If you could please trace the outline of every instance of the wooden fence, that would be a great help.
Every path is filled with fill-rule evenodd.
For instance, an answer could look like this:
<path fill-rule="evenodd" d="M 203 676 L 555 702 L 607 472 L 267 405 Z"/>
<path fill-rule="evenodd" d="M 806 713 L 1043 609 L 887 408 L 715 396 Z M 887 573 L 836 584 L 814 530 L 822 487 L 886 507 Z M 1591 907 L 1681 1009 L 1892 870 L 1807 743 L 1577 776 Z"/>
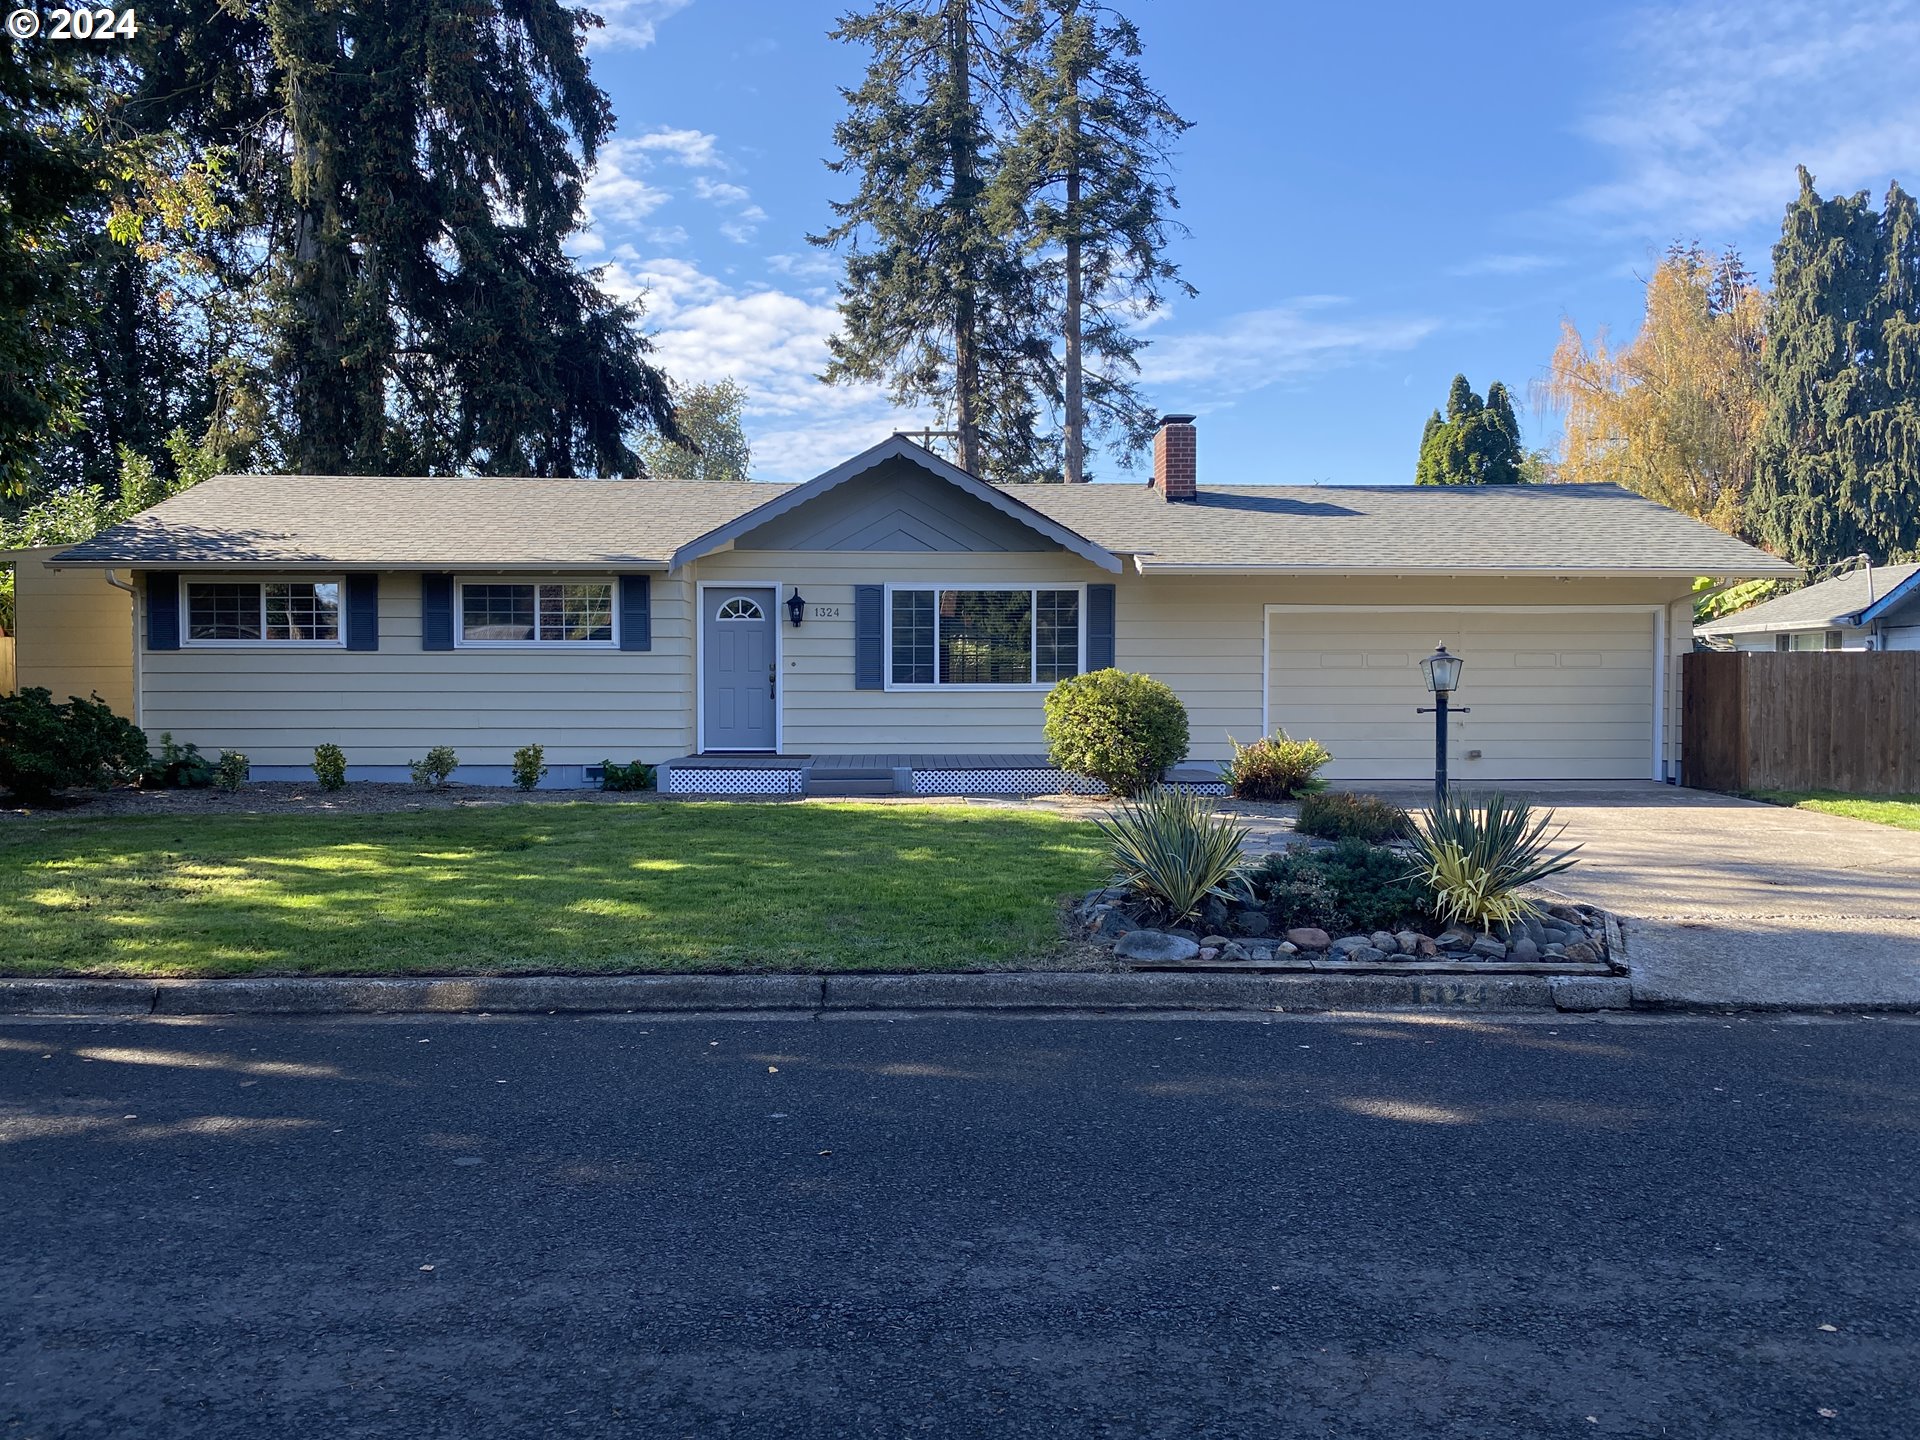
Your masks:
<path fill-rule="evenodd" d="M 1683 783 L 1691 787 L 1724 791 L 1767 790 L 1831 790 L 1862 794 L 1920 794 L 1920 652 L 1859 652 L 1743 652 L 1695 653 L 1684 656 Z"/>

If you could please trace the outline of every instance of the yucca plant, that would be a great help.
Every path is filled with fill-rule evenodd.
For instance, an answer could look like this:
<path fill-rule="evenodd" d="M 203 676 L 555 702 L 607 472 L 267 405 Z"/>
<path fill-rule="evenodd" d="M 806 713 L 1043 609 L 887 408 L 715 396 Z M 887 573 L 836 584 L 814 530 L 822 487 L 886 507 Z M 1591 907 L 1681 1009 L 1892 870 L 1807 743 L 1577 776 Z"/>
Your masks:
<path fill-rule="evenodd" d="M 1416 818 L 1413 826 L 1414 872 L 1433 895 L 1435 912 L 1445 921 L 1478 924 L 1485 934 L 1495 922 L 1507 924 L 1542 911 L 1540 904 L 1517 892 L 1523 887 L 1570 868 L 1581 845 L 1555 850 L 1565 826 L 1549 832 L 1554 813 L 1551 809 L 1536 818 L 1529 803 L 1496 792 L 1479 801 L 1471 797 L 1452 798 Z"/>
<path fill-rule="evenodd" d="M 1214 814 L 1212 804 L 1195 794 L 1170 787 L 1154 787 L 1137 801 L 1121 806 L 1113 816 L 1095 818 L 1108 840 L 1119 883 L 1158 904 L 1176 924 L 1191 917 L 1209 897 L 1232 898 L 1240 889 L 1241 847 L 1248 829 Z"/>

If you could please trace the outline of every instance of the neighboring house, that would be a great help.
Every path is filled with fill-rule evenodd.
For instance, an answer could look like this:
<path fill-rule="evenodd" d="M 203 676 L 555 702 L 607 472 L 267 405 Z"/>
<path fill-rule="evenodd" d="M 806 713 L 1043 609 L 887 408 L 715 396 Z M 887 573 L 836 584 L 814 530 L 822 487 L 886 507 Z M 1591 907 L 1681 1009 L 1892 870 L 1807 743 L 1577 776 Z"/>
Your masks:
<path fill-rule="evenodd" d="M 1112 665 L 1158 676 L 1186 702 L 1196 763 L 1224 760 L 1230 744 L 1281 727 L 1329 746 L 1333 779 L 1419 779 L 1431 775 L 1433 736 L 1418 662 L 1441 640 L 1466 660 L 1451 760 L 1458 781 L 1672 779 L 1677 773 L 1679 656 L 1691 647 L 1690 589 L 1696 577 L 1772 578 L 1793 568 L 1701 524 L 1613 486 L 1291 487 L 1198 485 L 1191 417 L 1169 417 L 1156 440 L 1152 483 L 992 487 L 898 436 L 801 485 L 555 479 L 216 477 L 62 554 L 60 565 L 130 571 L 140 592 L 139 721 L 148 731 L 249 754 L 257 778 L 306 778 L 315 744 L 340 743 L 357 778 L 405 779 L 404 763 L 437 743 L 457 747 L 463 780 L 500 783 L 516 746 L 540 741 L 558 785 L 589 783 L 601 759 L 670 762 L 667 789 L 792 791 L 849 780 L 922 793 L 1057 788 L 1045 769 L 1042 700 L 1057 678 Z"/>
<path fill-rule="evenodd" d="M 61 546 L 0 551 L 0 565 L 12 565 L 15 584 L 15 632 L 8 642 L 12 648 L 13 672 L 9 680 L 0 664 L 0 689 L 45 687 L 57 701 L 96 695 L 125 717 L 134 715 L 133 674 L 133 612 L 130 592 L 111 583 L 112 577 L 97 570 L 56 569 L 46 563 L 61 552 Z"/>
<path fill-rule="evenodd" d="M 1773 651 L 1830 650 L 1920 650 L 1920 564 L 1902 564 L 1852 571 L 1696 627 L 1698 637 L 1728 643 L 1734 649 Z"/>

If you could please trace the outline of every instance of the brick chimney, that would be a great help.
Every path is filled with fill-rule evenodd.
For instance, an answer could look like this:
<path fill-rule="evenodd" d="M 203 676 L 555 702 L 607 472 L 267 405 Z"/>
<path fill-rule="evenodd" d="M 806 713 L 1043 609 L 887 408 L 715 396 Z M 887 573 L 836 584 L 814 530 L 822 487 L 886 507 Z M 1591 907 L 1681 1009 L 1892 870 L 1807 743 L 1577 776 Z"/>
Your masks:
<path fill-rule="evenodd" d="M 1192 414 L 1170 414 L 1163 417 L 1154 438 L 1153 486 L 1169 501 L 1191 501 L 1197 497 L 1197 435 Z"/>

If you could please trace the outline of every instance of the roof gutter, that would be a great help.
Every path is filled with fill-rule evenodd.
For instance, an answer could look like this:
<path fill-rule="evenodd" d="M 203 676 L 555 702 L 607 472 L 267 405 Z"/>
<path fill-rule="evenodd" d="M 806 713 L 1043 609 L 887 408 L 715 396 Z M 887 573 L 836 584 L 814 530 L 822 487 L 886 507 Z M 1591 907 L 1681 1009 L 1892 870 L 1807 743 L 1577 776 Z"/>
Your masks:
<path fill-rule="evenodd" d="M 1259 576 L 1310 578 L 1357 576 L 1376 578 L 1432 578 L 1659 579 L 1697 579 L 1707 567 L 1527 567 L 1505 566 L 1473 567 L 1429 567 L 1398 565 L 1237 565 L 1164 563 L 1139 559 L 1135 561 L 1142 574 L 1232 577 Z M 1779 568 L 1755 567 L 1733 573 L 1732 579 L 1786 578 L 1799 572 L 1784 564 Z"/>
<path fill-rule="evenodd" d="M 610 557 L 593 561 L 520 561 L 506 562 L 474 560 L 424 562 L 417 560 L 374 561 L 280 560 L 267 557 L 238 557 L 215 560 L 188 560 L 159 557 L 119 557 L 46 561 L 47 568 L 158 571 L 186 573 L 269 572 L 282 573 L 427 573 L 604 574 L 621 571 L 666 572 L 669 567 L 666 560 Z"/>

